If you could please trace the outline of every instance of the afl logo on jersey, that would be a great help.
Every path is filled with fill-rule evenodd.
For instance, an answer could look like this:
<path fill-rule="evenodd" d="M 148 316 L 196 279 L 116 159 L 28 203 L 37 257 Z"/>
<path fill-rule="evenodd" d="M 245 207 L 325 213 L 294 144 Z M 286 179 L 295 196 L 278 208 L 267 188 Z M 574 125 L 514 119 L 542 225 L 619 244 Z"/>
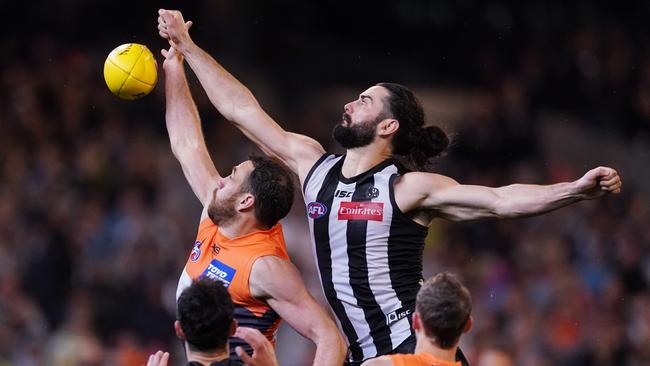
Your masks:
<path fill-rule="evenodd" d="M 327 206 L 321 203 L 317 202 L 312 202 L 308 204 L 307 209 L 308 216 L 312 219 L 317 219 L 323 217 L 327 212 Z"/>
<path fill-rule="evenodd" d="M 193 248 L 191 253 L 190 258 L 192 262 L 196 262 L 199 258 L 201 254 L 201 251 L 200 247 L 202 244 L 202 242 L 200 241 L 196 241 Z"/>

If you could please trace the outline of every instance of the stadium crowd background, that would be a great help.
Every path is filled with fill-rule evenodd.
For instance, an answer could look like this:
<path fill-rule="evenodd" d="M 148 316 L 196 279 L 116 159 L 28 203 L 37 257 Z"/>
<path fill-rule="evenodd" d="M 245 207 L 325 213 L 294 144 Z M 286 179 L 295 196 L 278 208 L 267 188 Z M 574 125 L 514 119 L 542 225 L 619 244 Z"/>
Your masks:
<path fill-rule="evenodd" d="M 392 81 L 411 86 L 421 97 L 432 123 L 441 124 L 456 140 L 446 156 L 438 161 L 438 170 L 462 182 L 496 186 L 514 182 L 547 183 L 575 179 L 597 164 L 616 167 L 625 182 L 622 195 L 579 204 L 538 218 L 458 224 L 439 221 L 431 228 L 425 251 L 425 276 L 445 269 L 459 274 L 473 294 L 475 327 L 461 345 L 475 366 L 490 349 L 509 353 L 517 365 L 650 365 L 650 117 L 650 2 L 598 5 L 584 1 L 571 4 L 505 1 L 367 2 L 277 2 L 255 1 L 151 2 L 63 1 L 37 5 L 26 1 L 9 5 L 10 16 L 0 26 L 0 217 L 0 365 L 139 365 L 156 349 L 172 350 L 180 365 L 183 355 L 172 329 L 176 283 L 195 237 L 200 209 L 170 151 L 164 125 L 163 79 L 150 97 L 125 103 L 110 94 L 102 81 L 103 59 L 113 47 L 126 42 L 145 43 L 156 52 L 165 45 L 155 28 L 158 7 L 180 8 L 195 24 L 192 31 L 196 40 L 252 89 L 267 110 L 288 129 L 315 137 L 327 148 L 337 150 L 328 136 L 345 103 L 375 82 Z M 217 166 L 225 172 L 254 150 L 242 135 L 217 115 L 195 81 L 194 94 L 201 112 L 207 142 Z M 290 216 L 283 221 L 289 249 L 312 293 L 322 300 L 309 242 L 303 205 L 297 201 Z M 280 330 L 278 353 L 284 365 L 308 365 L 313 348 L 288 328 Z"/>

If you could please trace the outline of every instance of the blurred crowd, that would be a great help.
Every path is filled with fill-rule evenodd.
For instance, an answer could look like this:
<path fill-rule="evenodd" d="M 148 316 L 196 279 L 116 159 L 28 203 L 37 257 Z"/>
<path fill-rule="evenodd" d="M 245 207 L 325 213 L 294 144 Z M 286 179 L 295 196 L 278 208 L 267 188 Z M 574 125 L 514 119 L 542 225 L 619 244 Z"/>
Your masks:
<path fill-rule="evenodd" d="M 498 2 L 476 11 L 484 16 L 468 27 L 458 6 L 444 1 L 424 10 L 422 2 L 403 1 L 394 14 L 408 32 L 431 32 L 463 38 L 464 46 L 421 55 L 437 67 L 426 71 L 421 61 L 402 57 L 393 74 L 378 68 L 391 66 L 389 59 L 368 67 L 379 76 L 366 75 L 358 63 L 333 80 L 330 70 L 303 83 L 290 77 L 273 59 L 266 75 L 253 68 L 237 68 L 259 98 L 285 128 L 310 135 L 335 152 L 329 134 L 344 104 L 380 77 L 407 84 L 420 94 L 432 123 L 441 123 L 454 138 L 450 150 L 437 163 L 437 169 L 463 183 L 497 186 L 512 183 L 549 183 L 576 179 L 598 163 L 618 168 L 624 182 L 622 195 L 582 203 L 536 218 L 458 224 L 439 221 L 432 225 L 425 250 L 425 276 L 447 269 L 458 274 L 474 295 L 474 328 L 461 345 L 473 365 L 650 365 L 650 193 L 644 178 L 650 157 L 650 58 L 647 34 L 638 34 L 635 22 L 588 23 L 583 15 L 573 24 L 562 20 L 591 9 L 570 9 L 556 16 L 541 5 L 515 10 Z M 184 354 L 173 334 L 176 283 L 193 243 L 201 210 L 171 153 L 164 127 L 164 98 L 162 85 L 138 102 L 124 102 L 109 94 L 100 76 L 103 57 L 116 45 L 93 49 L 42 34 L 25 42 L 2 40 L 4 53 L 11 56 L 0 62 L 0 365 L 142 365 L 150 352 L 160 349 L 171 350 L 180 365 Z M 193 80 L 194 94 L 204 120 L 205 136 L 216 164 L 224 173 L 254 150 L 241 134 L 221 119 Z M 289 217 L 283 221 L 289 251 L 313 294 L 323 300 L 311 253 L 303 206 L 298 198 Z M 277 352 L 284 365 L 308 365 L 313 348 L 288 328 L 281 328 Z M 305 48 L 332 45 L 325 36 Z M 614 146 L 620 158 L 604 153 L 604 146 Z M 568 132 L 565 141 L 547 139 Z M 373 63 L 373 54 L 364 54 L 364 63 Z M 296 72 L 310 68 L 309 62 L 299 64 Z M 219 10 L 236 12 L 236 4 Z M 323 67 L 323 61 L 314 60 L 314 67 Z M 426 46 L 426 33 L 418 38 Z M 490 358 L 497 352 L 508 357 Z M 238 58 L 225 56 L 235 65 Z"/>

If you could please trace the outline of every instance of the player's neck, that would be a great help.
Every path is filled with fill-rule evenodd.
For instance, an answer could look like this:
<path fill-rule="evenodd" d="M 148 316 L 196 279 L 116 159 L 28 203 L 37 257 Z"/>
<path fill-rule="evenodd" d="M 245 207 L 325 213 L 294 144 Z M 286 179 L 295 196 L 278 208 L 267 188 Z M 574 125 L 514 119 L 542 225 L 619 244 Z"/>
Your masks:
<path fill-rule="evenodd" d="M 389 146 L 385 144 L 375 142 L 366 146 L 347 150 L 345 160 L 342 167 L 342 173 L 344 177 L 349 178 L 356 176 L 365 172 L 392 156 L 391 151 Z"/>
<path fill-rule="evenodd" d="M 228 238 L 232 239 L 234 238 L 243 236 L 253 232 L 263 230 L 267 230 L 267 228 L 260 225 L 253 217 L 246 216 L 219 226 L 219 231 Z"/>
<path fill-rule="evenodd" d="M 202 365 L 208 366 L 215 362 L 217 362 L 229 358 L 229 351 L 227 346 L 225 350 L 212 352 L 204 352 L 194 351 L 190 350 L 188 345 L 186 343 L 186 355 L 188 362 L 196 362 Z"/>
<path fill-rule="evenodd" d="M 449 349 L 443 349 L 435 345 L 430 339 L 425 336 L 421 337 L 418 337 L 415 350 L 415 353 L 420 353 L 425 352 L 431 355 L 435 358 L 439 360 L 450 362 L 454 362 L 457 349 L 457 345 Z"/>

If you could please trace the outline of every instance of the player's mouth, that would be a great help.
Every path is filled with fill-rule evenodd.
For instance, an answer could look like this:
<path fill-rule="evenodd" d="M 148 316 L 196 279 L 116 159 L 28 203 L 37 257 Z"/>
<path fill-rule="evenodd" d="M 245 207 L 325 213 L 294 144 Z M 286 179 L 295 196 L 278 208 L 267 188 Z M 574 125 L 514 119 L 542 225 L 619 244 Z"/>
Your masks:
<path fill-rule="evenodd" d="M 342 116 L 341 124 L 344 125 L 349 125 L 351 122 L 351 118 L 349 114 L 345 113 L 343 113 Z"/>

